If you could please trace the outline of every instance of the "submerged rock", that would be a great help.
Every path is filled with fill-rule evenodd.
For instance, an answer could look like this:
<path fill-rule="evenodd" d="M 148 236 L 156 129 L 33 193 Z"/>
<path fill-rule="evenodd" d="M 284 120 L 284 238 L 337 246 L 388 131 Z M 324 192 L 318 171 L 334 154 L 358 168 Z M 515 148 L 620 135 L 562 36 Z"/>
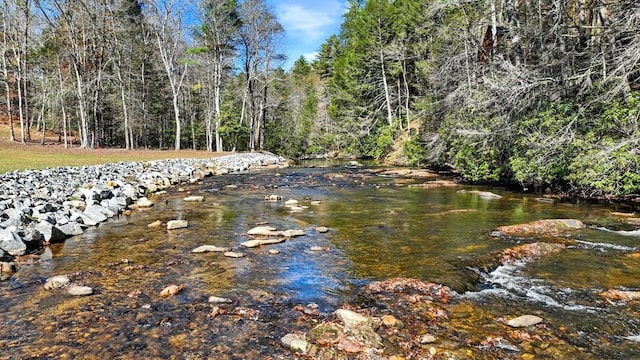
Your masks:
<path fill-rule="evenodd" d="M 548 219 L 544 220 L 539 220 L 523 224 L 501 226 L 496 229 L 503 235 L 530 235 L 534 234 L 541 235 L 557 235 L 563 231 L 572 230 L 577 230 L 585 228 L 585 226 L 580 220 L 572 219 Z"/>

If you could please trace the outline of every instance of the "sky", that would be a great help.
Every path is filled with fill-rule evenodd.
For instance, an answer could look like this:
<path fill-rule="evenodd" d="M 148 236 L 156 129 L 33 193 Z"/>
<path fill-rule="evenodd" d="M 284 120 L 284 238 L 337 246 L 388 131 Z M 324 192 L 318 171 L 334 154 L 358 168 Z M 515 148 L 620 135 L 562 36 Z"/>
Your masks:
<path fill-rule="evenodd" d="M 328 37 L 339 32 L 343 14 L 346 12 L 348 2 L 344 0 L 266 0 L 275 12 L 279 22 L 285 28 L 285 35 L 283 43 L 284 52 L 287 56 L 287 60 L 283 67 L 287 70 L 302 55 L 309 60 L 314 60 L 320 47 Z"/>

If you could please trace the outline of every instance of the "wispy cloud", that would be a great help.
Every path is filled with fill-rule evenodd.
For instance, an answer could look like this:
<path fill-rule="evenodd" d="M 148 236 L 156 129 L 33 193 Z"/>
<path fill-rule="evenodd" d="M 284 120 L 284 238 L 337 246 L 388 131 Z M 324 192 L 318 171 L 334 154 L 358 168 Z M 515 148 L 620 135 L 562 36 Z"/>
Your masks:
<path fill-rule="evenodd" d="M 314 43 L 327 37 L 337 26 L 341 22 L 344 9 L 344 5 L 338 1 L 323 1 L 320 8 L 316 1 L 310 1 L 304 4 L 278 3 L 276 10 L 279 20 L 287 31 L 289 37 L 307 43 Z"/>

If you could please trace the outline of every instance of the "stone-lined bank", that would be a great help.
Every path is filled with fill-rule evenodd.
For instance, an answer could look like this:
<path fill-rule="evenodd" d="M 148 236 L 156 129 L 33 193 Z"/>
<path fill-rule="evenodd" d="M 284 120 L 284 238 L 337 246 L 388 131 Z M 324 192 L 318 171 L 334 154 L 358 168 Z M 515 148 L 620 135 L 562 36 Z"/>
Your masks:
<path fill-rule="evenodd" d="M 140 162 L 130 162 L 78 167 L 61 167 L 42 170 L 16 171 L 0 175 L 0 259 L 4 260 L 2 270 L 10 271 L 13 266 L 7 263 L 15 257 L 36 249 L 47 243 L 61 242 L 72 236 L 82 234 L 87 227 L 94 226 L 130 208 L 151 205 L 145 196 L 177 184 L 196 182 L 208 176 L 242 171 L 265 166 L 287 166 L 287 160 L 274 154 L 262 153 L 242 153 L 207 159 L 175 159 Z"/>

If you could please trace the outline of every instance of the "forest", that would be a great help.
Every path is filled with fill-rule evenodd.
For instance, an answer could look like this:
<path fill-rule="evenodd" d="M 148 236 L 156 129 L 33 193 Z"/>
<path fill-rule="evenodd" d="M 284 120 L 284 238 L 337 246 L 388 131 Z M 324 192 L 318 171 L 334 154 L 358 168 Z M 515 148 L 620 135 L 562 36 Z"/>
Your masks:
<path fill-rule="evenodd" d="M 0 120 L 10 124 L 12 141 L 30 142 L 31 129 L 54 132 L 65 146 L 179 149 L 188 148 L 221 151 L 266 150 L 294 158 L 323 155 L 370 158 L 391 163 L 453 169 L 464 182 L 511 184 L 533 191 L 564 191 L 584 196 L 628 195 L 640 193 L 640 2 L 625 0 L 350 0 L 339 32 L 324 41 L 315 60 L 297 59 L 291 69 L 283 69 L 284 58 L 280 47 L 284 29 L 264 0 L 202 0 L 194 3 L 177 0 L 0 0 Z"/>

